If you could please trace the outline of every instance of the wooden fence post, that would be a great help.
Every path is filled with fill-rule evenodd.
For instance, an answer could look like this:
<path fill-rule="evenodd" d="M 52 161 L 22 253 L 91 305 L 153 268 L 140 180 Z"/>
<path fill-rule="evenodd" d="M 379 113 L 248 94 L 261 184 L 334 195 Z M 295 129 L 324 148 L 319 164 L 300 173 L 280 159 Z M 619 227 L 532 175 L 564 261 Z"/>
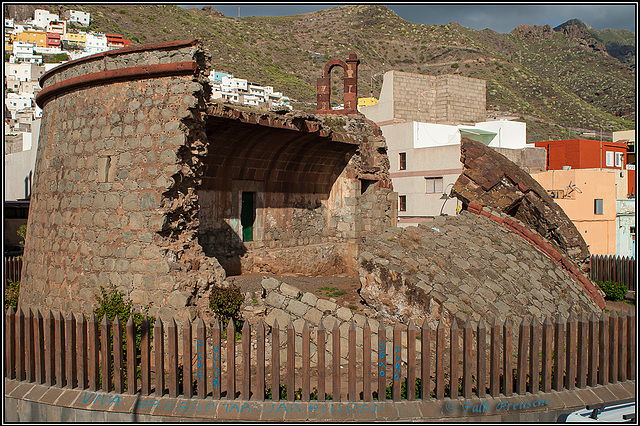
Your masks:
<path fill-rule="evenodd" d="M 124 390 L 123 363 L 124 365 L 122 335 L 122 328 L 120 320 L 117 314 L 116 315 L 113 322 L 113 365 L 114 387 L 116 393 L 123 393 Z"/>
<path fill-rule="evenodd" d="M 629 309 L 627 317 L 627 346 L 628 350 L 627 355 L 627 379 L 634 379 L 636 371 L 636 350 L 635 348 L 636 342 L 635 311 L 633 307 Z"/>
<path fill-rule="evenodd" d="M 379 325 L 377 336 L 378 338 L 378 349 L 377 351 L 378 355 L 377 359 L 378 367 L 378 389 L 377 389 L 379 401 L 386 401 L 386 366 L 387 362 L 386 345 L 386 330 L 384 324 L 382 320 L 380 320 Z"/>
<path fill-rule="evenodd" d="M 99 331 L 99 324 L 95 313 L 92 313 L 88 322 L 88 343 L 89 341 L 88 350 L 89 354 L 88 371 L 88 376 L 89 390 L 93 391 L 97 391 L 100 386 L 99 380 L 100 364 L 100 354 Z"/>
<path fill-rule="evenodd" d="M 76 339 L 77 335 L 76 328 L 76 321 L 73 313 L 69 312 L 67 316 L 65 329 L 66 333 L 66 347 L 64 350 L 68 352 L 66 356 L 67 385 L 69 389 L 73 389 L 75 387 L 77 378 L 77 366 Z"/>
<path fill-rule="evenodd" d="M 56 361 L 55 356 L 55 330 L 54 317 L 52 312 L 50 309 L 45 319 L 45 349 L 46 353 L 45 358 L 45 369 L 46 379 L 45 384 L 48 386 L 54 386 L 56 376 L 55 373 L 55 365 Z"/>
<path fill-rule="evenodd" d="M 236 391 L 236 366 L 235 359 L 236 355 L 235 344 L 235 333 L 236 331 L 233 319 L 230 319 L 226 329 L 227 339 L 227 351 L 226 355 L 227 363 L 227 400 L 234 400 Z"/>
<path fill-rule="evenodd" d="M 478 340 L 476 344 L 478 348 L 478 389 L 478 398 L 484 398 L 487 394 L 487 330 L 484 324 L 484 321 L 481 317 L 478 323 Z M 436 356 L 438 355 L 436 351 Z"/>
<path fill-rule="evenodd" d="M 258 401 L 265 401 L 265 361 L 266 357 L 265 346 L 265 326 L 263 321 L 261 318 L 257 326 L 256 338 L 257 338 L 256 362 L 257 366 L 257 374 L 256 391 L 255 396 Z"/>
<path fill-rule="evenodd" d="M 133 315 L 130 315 L 126 325 L 126 336 L 127 348 L 126 352 L 127 364 L 127 393 L 131 395 L 137 393 L 137 359 L 136 336 L 135 324 L 134 322 Z"/>
<path fill-rule="evenodd" d="M 26 314 L 25 321 L 26 347 L 25 363 L 26 369 L 26 380 L 29 382 L 35 382 L 35 352 L 34 327 L 33 314 L 31 308 L 29 308 Z"/>
<path fill-rule="evenodd" d="M 529 322 L 529 318 L 525 317 L 521 322 L 519 330 L 518 343 L 517 375 L 516 380 L 516 387 L 518 395 L 523 395 L 526 393 L 527 371 L 527 362 L 529 337 L 530 327 Z M 532 376 L 530 380 L 533 380 Z"/>
<path fill-rule="evenodd" d="M 192 338 L 193 336 L 191 320 L 187 318 L 182 328 L 183 336 L 183 355 L 182 359 L 183 367 L 183 394 L 185 398 L 192 398 L 194 394 L 193 391 L 193 353 Z M 202 351 L 206 352 L 205 346 Z"/>
<path fill-rule="evenodd" d="M 5 337 L 6 365 L 6 376 L 10 379 L 16 379 L 16 357 L 17 359 L 16 350 L 15 317 L 15 313 L 12 306 L 10 306 L 5 316 L 6 320 Z"/>
<path fill-rule="evenodd" d="M 221 399 L 221 386 L 222 381 L 221 368 L 222 359 L 221 354 L 222 350 L 221 347 L 221 328 L 222 326 L 216 317 L 213 323 L 211 336 L 213 352 L 212 355 L 212 395 L 213 399 Z M 205 327 L 203 322 L 202 327 L 202 336 L 197 338 L 202 341 L 203 355 L 203 364 L 206 364 L 206 354 L 207 352 Z M 203 398 L 207 397 L 206 381 L 208 376 L 206 367 L 203 367 L 203 394 L 198 393 Z"/>
<path fill-rule="evenodd" d="M 310 381 L 311 370 L 310 365 L 310 330 L 308 322 L 305 320 L 302 331 L 302 391 L 301 400 L 307 403 L 310 399 L 311 388 Z"/>
<path fill-rule="evenodd" d="M 460 330 L 457 324 L 456 318 L 454 316 L 450 329 L 450 399 L 458 399 L 459 391 L 458 387 L 459 379 L 459 355 L 460 341 L 459 343 Z"/>
<path fill-rule="evenodd" d="M 499 347 L 500 337 L 500 331 L 497 317 L 496 317 L 491 328 L 490 369 L 490 393 L 493 398 L 497 397 L 500 392 L 500 369 L 499 365 L 500 357 L 500 351 Z"/>
<path fill-rule="evenodd" d="M 430 375 L 431 343 L 431 336 L 430 327 L 426 318 L 425 319 L 422 324 L 421 333 L 421 383 L 422 387 L 421 392 L 422 400 L 426 401 L 430 399 L 430 386 L 431 380 Z"/>
<path fill-rule="evenodd" d="M 416 326 L 410 318 L 407 328 L 407 400 L 411 401 L 415 400 L 416 394 Z"/>
<path fill-rule="evenodd" d="M 249 321 L 245 321 L 243 324 L 242 333 L 242 371 L 243 375 L 242 382 L 242 399 L 249 401 L 251 398 L 251 329 Z"/>
<path fill-rule="evenodd" d="M 151 389 L 151 331 L 150 322 L 147 316 L 145 316 L 141 324 L 141 393 L 144 397 L 150 395 Z"/>
<path fill-rule="evenodd" d="M 155 322 L 154 327 L 154 335 L 153 339 L 154 341 L 155 363 L 155 394 L 158 398 L 164 396 L 165 386 L 164 361 L 164 329 L 162 320 L 158 317 Z"/>
<path fill-rule="evenodd" d="M 618 343 L 619 339 L 618 332 L 618 318 L 617 314 L 615 310 L 609 315 L 609 367 L 609 383 L 617 383 L 618 373 Z"/>
<path fill-rule="evenodd" d="M 45 383 L 45 369 L 44 330 L 43 318 L 38 308 L 34 315 L 34 341 L 35 345 L 34 349 L 35 365 L 35 375 L 36 383 L 41 384 Z"/>
<path fill-rule="evenodd" d="M 87 389 L 87 376 L 89 364 L 88 363 L 89 354 L 88 352 L 89 342 L 87 339 L 87 320 L 84 315 L 80 312 L 76 325 L 77 334 L 76 343 L 77 341 L 76 350 L 78 353 L 77 363 L 78 367 L 78 389 Z"/>
<path fill-rule="evenodd" d="M 599 351 L 598 349 L 599 357 L 599 367 L 598 384 L 605 385 L 609 384 L 609 326 L 608 315 L 603 311 L 601 314 L 599 322 Z"/>
<path fill-rule="evenodd" d="M 336 320 L 333 327 L 332 332 L 332 369 L 333 374 L 332 378 L 333 400 L 335 402 L 341 401 L 341 397 L 340 392 L 341 388 L 340 377 L 340 330 L 338 325 L 338 321 Z"/>
<path fill-rule="evenodd" d="M 63 387 L 66 385 L 66 355 L 65 332 L 64 319 L 61 311 L 59 311 L 55 318 L 55 351 L 54 349 L 55 356 L 56 386 Z"/>
<path fill-rule="evenodd" d="M 576 350 L 577 334 L 576 323 L 573 312 L 571 312 L 567 320 L 566 339 L 566 378 L 565 385 L 566 389 L 571 390 L 575 389 L 577 363 Z"/>
<path fill-rule="evenodd" d="M 363 401 L 367 402 L 372 401 L 371 374 L 371 329 L 367 318 L 365 318 L 365 323 L 363 329 Z"/>
<path fill-rule="evenodd" d="M 279 325 L 277 319 L 275 319 L 272 328 L 272 397 L 272 401 L 280 401 L 280 346 Z"/>
<path fill-rule="evenodd" d="M 174 318 L 172 316 L 167 327 L 168 360 L 168 368 L 169 372 L 168 377 L 168 386 L 169 396 L 173 398 L 177 397 L 179 393 L 178 360 L 178 338 L 177 325 Z"/>
<path fill-rule="evenodd" d="M 102 388 L 103 392 L 107 393 L 111 391 L 111 349 L 110 340 L 111 342 L 111 335 L 110 330 L 111 326 L 106 314 L 104 314 L 101 324 L 101 339 L 100 343 L 101 355 Z"/>
<path fill-rule="evenodd" d="M 565 350 L 565 324 L 561 316 L 557 315 L 554 327 L 554 372 L 553 389 L 560 392 L 563 388 L 564 382 L 564 372 L 565 364 L 564 360 Z"/>
<path fill-rule="evenodd" d="M 317 363 L 318 373 L 318 401 L 325 401 L 326 385 L 326 370 L 325 366 L 326 364 L 325 360 L 326 354 L 326 338 L 324 326 L 322 320 L 318 323 L 317 332 L 317 355 L 318 359 Z"/>
<path fill-rule="evenodd" d="M 532 316 L 530 328 L 530 365 L 529 369 L 530 373 L 530 385 L 529 389 L 531 394 L 538 394 L 540 383 L 540 357 L 541 331 L 540 324 L 536 318 Z"/>
<path fill-rule="evenodd" d="M 25 317 L 22 308 L 18 308 L 15 317 L 15 337 L 16 359 L 16 380 L 23 381 L 25 378 Z"/>
<path fill-rule="evenodd" d="M 503 327 L 503 394 L 506 396 L 512 396 L 513 392 L 513 322 L 508 318 L 506 318 Z"/>
<path fill-rule="evenodd" d="M 463 329 L 463 398 L 468 399 L 472 398 L 472 356 L 473 334 L 472 326 L 470 321 L 468 318 Z"/>
<path fill-rule="evenodd" d="M 444 359 L 445 347 L 444 324 L 442 318 L 441 318 L 436 329 L 436 392 L 436 399 L 444 399 L 445 392 L 444 391 L 445 386 L 444 371 Z"/>
<path fill-rule="evenodd" d="M 355 324 L 352 318 L 348 331 L 348 399 L 350 401 L 357 401 L 356 386 L 356 333 Z"/>
<path fill-rule="evenodd" d="M 627 375 L 626 371 L 627 367 L 627 345 L 628 341 L 627 330 L 627 323 L 626 312 L 622 311 L 619 317 L 618 322 L 618 336 L 619 340 L 618 357 L 618 381 L 625 381 Z"/>
<path fill-rule="evenodd" d="M 598 382 L 598 319 L 594 313 L 592 313 L 589 319 L 589 347 L 588 376 L 587 385 L 591 387 L 595 386 Z"/>
<path fill-rule="evenodd" d="M 552 344 L 552 324 L 549 316 L 546 316 L 542 327 L 542 392 L 549 392 L 551 389 L 551 378 Z"/>
<path fill-rule="evenodd" d="M 295 401 L 295 390 L 296 392 L 295 383 L 295 331 L 291 317 L 287 326 L 287 374 L 286 378 L 287 390 L 287 401 Z"/>
<path fill-rule="evenodd" d="M 393 376 L 392 385 L 392 397 L 393 401 L 400 401 L 401 397 L 402 357 L 401 358 L 402 350 L 402 341 L 401 336 L 402 330 L 398 321 L 396 321 L 392 333 L 392 343 L 393 347 L 392 352 L 392 372 Z"/>
<path fill-rule="evenodd" d="M 577 335 L 577 387 L 581 389 L 586 387 L 587 381 L 586 382 L 588 362 L 588 325 L 586 317 L 583 311 L 579 317 Z"/>

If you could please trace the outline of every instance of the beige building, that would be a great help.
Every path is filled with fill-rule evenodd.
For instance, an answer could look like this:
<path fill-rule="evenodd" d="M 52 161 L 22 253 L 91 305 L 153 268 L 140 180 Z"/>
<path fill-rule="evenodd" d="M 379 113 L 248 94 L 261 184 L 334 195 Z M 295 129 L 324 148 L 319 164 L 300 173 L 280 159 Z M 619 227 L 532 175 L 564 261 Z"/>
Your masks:
<path fill-rule="evenodd" d="M 462 171 L 460 159 L 460 141 L 463 136 L 491 146 L 528 171 L 546 169 L 544 149 L 526 148 L 526 123 L 502 120 L 485 122 L 485 99 L 486 93 L 484 80 L 451 75 L 433 76 L 391 71 L 385 73 L 379 104 L 370 106 L 361 106 L 360 111 L 380 127 L 387 142 L 391 176 L 394 189 L 399 194 L 398 205 L 398 226 L 414 225 L 439 215 L 455 215 L 460 205 L 459 200 L 448 197 L 449 191 Z"/>
<path fill-rule="evenodd" d="M 551 170 L 539 173 L 531 173 L 533 177 L 546 189 L 574 223 L 588 245 L 592 255 L 615 255 L 617 251 L 617 200 L 626 199 L 627 189 L 627 180 L 626 175 L 621 176 L 620 170 L 594 169 L 571 169 L 567 170 Z"/>

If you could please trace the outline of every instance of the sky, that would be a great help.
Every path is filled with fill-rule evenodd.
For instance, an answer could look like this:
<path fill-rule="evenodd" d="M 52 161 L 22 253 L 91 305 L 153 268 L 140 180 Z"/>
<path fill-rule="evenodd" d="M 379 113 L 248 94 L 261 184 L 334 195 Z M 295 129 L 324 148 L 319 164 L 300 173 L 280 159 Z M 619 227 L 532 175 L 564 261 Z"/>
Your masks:
<path fill-rule="evenodd" d="M 467 2 L 465 3 L 362 3 L 357 4 L 384 4 L 405 20 L 415 23 L 431 25 L 442 25 L 455 22 L 472 29 L 480 30 L 488 28 L 500 33 L 507 33 L 520 24 L 534 25 L 543 25 L 548 24 L 554 27 L 574 18 L 580 19 L 598 31 L 607 28 L 618 29 L 625 29 L 636 32 L 636 2 L 606 3 L 493 3 L 481 3 Z M 294 3 L 265 5 L 264 3 L 223 3 L 217 4 L 201 3 L 180 6 L 187 7 L 201 7 L 208 4 L 230 17 L 239 17 L 256 16 L 277 16 L 301 14 L 343 5 L 345 3 Z"/>

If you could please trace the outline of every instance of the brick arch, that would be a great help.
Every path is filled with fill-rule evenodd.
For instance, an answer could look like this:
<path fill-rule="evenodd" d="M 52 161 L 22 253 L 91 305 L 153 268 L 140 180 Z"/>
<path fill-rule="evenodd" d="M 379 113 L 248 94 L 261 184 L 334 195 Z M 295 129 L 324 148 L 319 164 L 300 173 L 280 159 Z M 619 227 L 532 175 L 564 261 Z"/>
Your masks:
<path fill-rule="evenodd" d="M 348 59 L 344 61 L 336 59 L 327 62 L 323 71 L 322 77 L 318 78 L 317 83 L 317 112 L 322 114 L 331 113 L 350 114 L 357 113 L 357 67 L 360 62 L 355 53 L 351 52 Z M 330 103 L 331 87 L 331 78 L 330 71 L 337 66 L 342 67 L 344 72 L 344 109 L 335 111 L 331 109 Z"/>

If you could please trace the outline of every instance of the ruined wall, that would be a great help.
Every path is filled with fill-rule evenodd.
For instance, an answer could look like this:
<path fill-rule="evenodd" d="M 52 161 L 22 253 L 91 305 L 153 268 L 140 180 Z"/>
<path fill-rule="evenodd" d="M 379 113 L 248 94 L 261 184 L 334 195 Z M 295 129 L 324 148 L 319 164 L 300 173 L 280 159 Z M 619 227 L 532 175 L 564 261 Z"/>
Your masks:
<path fill-rule="evenodd" d="M 196 255 L 202 250 L 195 244 L 198 202 L 194 192 L 200 165 L 198 158 L 204 146 L 200 110 L 208 90 L 206 77 L 209 59 L 196 41 L 184 41 L 115 50 L 63 64 L 43 76 L 40 83 L 43 87 L 36 100 L 44 108 L 25 248 L 20 305 L 35 308 L 42 307 L 91 313 L 100 287 L 113 284 L 126 294 L 137 307 L 150 305 L 149 314 L 182 317 L 195 314 L 194 308 L 184 309 L 213 282 L 224 279 L 224 273 L 215 260 Z"/>
<path fill-rule="evenodd" d="M 298 112 L 279 114 L 258 112 L 239 107 L 215 103 L 210 106 L 207 121 L 207 131 L 210 144 L 202 186 L 197 190 L 201 201 L 199 240 L 207 253 L 217 258 L 229 275 L 243 272 L 302 273 L 308 274 L 355 273 L 358 244 L 362 237 L 377 227 L 395 224 L 397 213 L 396 197 L 391 189 L 385 143 L 379 128 L 359 114 L 349 115 L 315 116 Z M 254 193 L 254 221 L 247 237 L 243 220 L 243 193 Z"/>

